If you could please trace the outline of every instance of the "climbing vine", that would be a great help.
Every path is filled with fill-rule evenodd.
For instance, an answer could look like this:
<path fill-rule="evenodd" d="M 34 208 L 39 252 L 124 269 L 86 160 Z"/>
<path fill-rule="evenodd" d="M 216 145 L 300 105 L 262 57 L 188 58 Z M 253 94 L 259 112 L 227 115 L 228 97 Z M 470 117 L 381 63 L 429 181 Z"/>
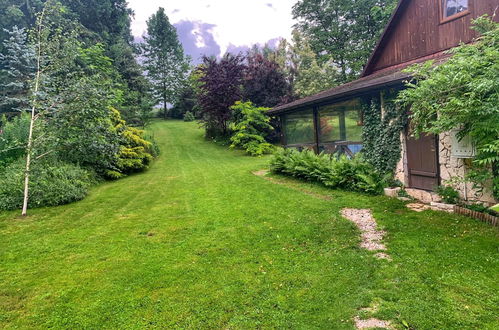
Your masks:
<path fill-rule="evenodd" d="M 380 173 L 393 173 L 400 158 L 401 148 L 400 134 L 407 124 L 408 118 L 407 111 L 394 103 L 396 92 L 390 92 L 383 95 L 383 108 L 381 105 L 381 100 L 379 96 L 374 96 L 364 100 L 363 105 L 364 120 L 363 139 L 364 143 L 363 152 L 366 160 L 374 166 Z"/>

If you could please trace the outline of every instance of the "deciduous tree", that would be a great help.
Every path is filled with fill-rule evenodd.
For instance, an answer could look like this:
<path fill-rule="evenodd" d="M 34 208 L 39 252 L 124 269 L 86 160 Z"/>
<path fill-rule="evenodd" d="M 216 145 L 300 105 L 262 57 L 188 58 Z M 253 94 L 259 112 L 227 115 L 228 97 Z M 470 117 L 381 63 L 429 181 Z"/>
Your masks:
<path fill-rule="evenodd" d="M 365 63 L 389 17 L 397 0 L 300 0 L 293 6 L 293 17 L 298 20 L 296 27 L 302 32 L 309 37 L 312 49 L 320 57 L 321 62 L 330 60 L 340 68 L 342 83 L 350 80 L 357 76 Z"/>
<path fill-rule="evenodd" d="M 237 101 L 242 100 L 242 86 L 245 67 L 243 63 L 243 57 L 240 55 L 234 55 L 227 53 L 218 62 L 216 58 L 204 56 L 203 61 L 203 65 L 199 68 L 200 74 L 201 89 L 199 97 L 202 119 L 206 129 L 207 135 L 211 137 L 218 135 L 227 135 L 228 131 L 228 125 L 232 115 L 231 107 Z"/>

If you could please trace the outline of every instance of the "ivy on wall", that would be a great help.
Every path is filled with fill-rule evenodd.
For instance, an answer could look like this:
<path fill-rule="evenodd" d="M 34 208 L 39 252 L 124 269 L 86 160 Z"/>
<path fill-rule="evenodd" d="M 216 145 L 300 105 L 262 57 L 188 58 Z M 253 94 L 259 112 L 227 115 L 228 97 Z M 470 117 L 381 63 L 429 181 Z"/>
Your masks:
<path fill-rule="evenodd" d="M 390 90 L 390 92 L 364 99 L 362 107 L 364 116 L 363 143 L 363 151 L 365 159 L 375 167 L 380 173 L 394 173 L 401 154 L 401 147 L 400 134 L 404 129 L 408 121 L 408 115 L 406 110 L 395 103 L 396 92 Z M 381 96 L 383 99 L 383 108 L 381 102 Z"/>

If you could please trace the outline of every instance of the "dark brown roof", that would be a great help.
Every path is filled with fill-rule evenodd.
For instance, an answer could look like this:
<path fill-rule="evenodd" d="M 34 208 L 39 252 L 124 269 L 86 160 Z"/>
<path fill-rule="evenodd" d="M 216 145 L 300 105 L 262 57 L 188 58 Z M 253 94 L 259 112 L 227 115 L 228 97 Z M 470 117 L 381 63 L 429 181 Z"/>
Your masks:
<path fill-rule="evenodd" d="M 336 87 L 292 102 L 287 104 L 281 105 L 272 109 L 267 113 L 274 115 L 284 112 L 313 105 L 324 102 L 331 101 L 337 99 L 344 98 L 372 90 L 401 85 L 403 81 L 409 78 L 408 74 L 401 72 L 403 69 L 399 69 L 394 71 L 394 70 L 377 73 Z"/>
<path fill-rule="evenodd" d="M 430 60 L 434 60 L 435 66 L 446 61 L 450 55 L 444 51 L 427 56 L 408 62 L 407 62 L 378 71 L 372 74 L 322 92 L 282 105 L 276 107 L 268 111 L 269 115 L 274 115 L 317 104 L 331 102 L 342 99 L 381 89 L 400 86 L 411 77 L 409 74 L 402 71 L 409 66 L 416 63 L 421 63 Z"/>

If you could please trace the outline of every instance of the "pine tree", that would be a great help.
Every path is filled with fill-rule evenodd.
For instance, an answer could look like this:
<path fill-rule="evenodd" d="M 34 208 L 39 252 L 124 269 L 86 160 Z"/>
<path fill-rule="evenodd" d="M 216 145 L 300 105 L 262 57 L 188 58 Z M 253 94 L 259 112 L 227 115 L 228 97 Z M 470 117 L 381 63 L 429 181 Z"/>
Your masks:
<path fill-rule="evenodd" d="M 28 110 L 30 103 L 29 98 L 30 92 L 29 83 L 33 78 L 35 69 L 34 62 L 35 55 L 33 47 L 28 44 L 27 39 L 27 35 L 25 29 L 20 29 L 15 25 L 10 31 L 6 31 L 10 37 L 3 42 L 4 50 L 4 54 L 0 54 L 0 61 L 2 69 L 0 75 L 0 90 L 2 95 L 0 102 L 0 112 L 9 115 L 17 111 Z"/>
<path fill-rule="evenodd" d="M 167 115 L 167 105 L 175 102 L 185 82 L 189 66 L 187 58 L 184 55 L 183 49 L 179 41 L 175 27 L 171 25 L 163 7 L 159 8 L 157 12 L 151 16 L 147 22 L 147 35 L 144 36 L 144 42 L 142 46 L 144 58 L 144 63 L 147 75 L 153 86 L 155 96 L 158 102 L 162 102 L 165 118 Z"/>

